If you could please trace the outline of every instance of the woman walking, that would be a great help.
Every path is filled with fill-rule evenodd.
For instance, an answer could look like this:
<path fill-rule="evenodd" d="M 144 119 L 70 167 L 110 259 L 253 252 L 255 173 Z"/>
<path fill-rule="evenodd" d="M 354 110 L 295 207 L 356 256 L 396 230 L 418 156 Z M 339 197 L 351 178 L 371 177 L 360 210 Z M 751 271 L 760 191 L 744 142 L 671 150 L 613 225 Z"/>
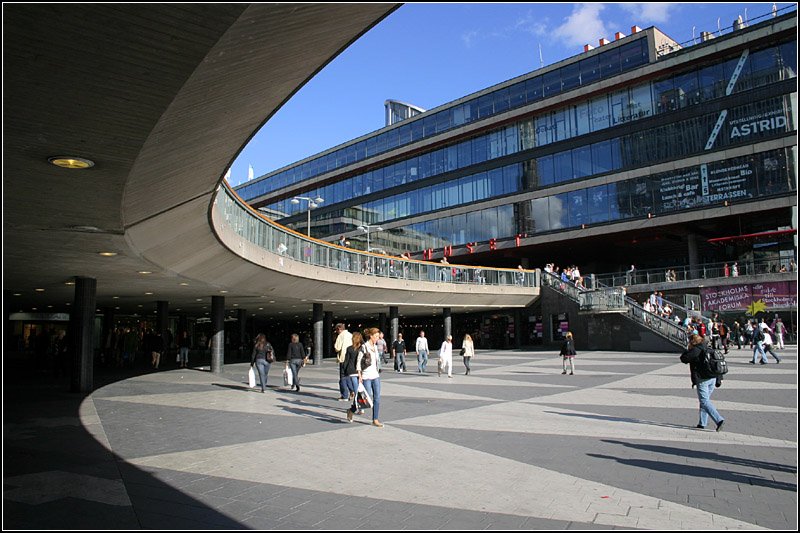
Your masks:
<path fill-rule="evenodd" d="M 362 350 L 363 342 L 363 336 L 358 332 L 352 333 L 352 345 L 346 348 L 345 358 L 342 364 L 344 377 L 347 389 L 350 391 L 350 396 L 352 399 L 352 405 L 348 408 L 347 415 L 348 422 L 352 422 L 354 413 L 363 414 L 363 411 L 358 407 L 357 398 L 359 379 L 359 374 L 357 368 L 357 362 Z"/>
<path fill-rule="evenodd" d="M 377 342 L 380 337 L 380 331 L 376 328 L 370 328 L 365 332 L 368 339 L 361 349 L 356 364 L 356 369 L 358 373 L 358 381 L 363 384 L 367 392 L 372 398 L 373 419 L 372 424 L 377 427 L 384 427 L 379 419 L 380 409 L 380 375 L 378 370 L 379 360 L 379 354 L 377 346 Z M 352 411 L 348 411 L 348 420 L 352 420 Z"/>
<path fill-rule="evenodd" d="M 296 391 L 300 393 L 299 378 L 299 370 L 305 365 L 306 359 L 305 351 L 302 344 L 299 341 L 299 334 L 291 334 L 291 342 L 287 349 L 287 358 L 293 374 L 293 384 Z"/>
<path fill-rule="evenodd" d="M 473 340 L 469 334 L 466 334 L 463 340 L 462 345 L 462 353 L 464 364 L 466 370 L 465 375 L 469 375 L 471 371 L 470 362 L 475 353 Z"/>
<path fill-rule="evenodd" d="M 447 366 L 448 377 L 452 379 L 452 368 L 453 364 L 452 357 L 452 335 L 448 335 L 440 348 L 439 355 L 438 374 L 440 377 L 446 366 Z"/>
<path fill-rule="evenodd" d="M 570 370 L 569 374 L 574 376 L 574 358 L 576 354 L 574 346 L 573 336 L 571 332 L 566 332 L 566 340 L 562 346 L 560 354 L 562 357 L 562 362 L 563 368 L 562 375 L 567 374 L 567 363 L 569 363 Z"/>
<path fill-rule="evenodd" d="M 703 337 L 695 334 L 691 336 L 687 349 L 680 357 L 681 362 L 690 365 L 692 386 L 697 388 L 697 394 L 699 401 L 699 416 L 698 429 L 705 429 L 709 416 L 713 419 L 716 425 L 716 431 L 720 431 L 724 423 L 724 419 L 717 410 L 710 399 L 715 387 L 719 387 L 721 383 L 721 377 L 712 374 L 706 366 L 705 361 L 705 347 Z"/>
<path fill-rule="evenodd" d="M 251 356 L 251 367 L 255 366 L 258 372 L 261 386 L 261 392 L 264 393 L 266 388 L 268 374 L 271 363 L 275 361 L 273 348 L 266 338 L 264 334 L 259 333 L 256 338 Z"/>

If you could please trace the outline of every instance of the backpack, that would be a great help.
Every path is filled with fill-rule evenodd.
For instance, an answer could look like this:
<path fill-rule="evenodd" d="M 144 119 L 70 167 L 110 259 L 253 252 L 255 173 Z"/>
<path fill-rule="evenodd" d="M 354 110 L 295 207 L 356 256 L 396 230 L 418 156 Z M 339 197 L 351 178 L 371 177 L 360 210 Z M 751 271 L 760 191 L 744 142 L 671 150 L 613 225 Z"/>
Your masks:
<path fill-rule="evenodd" d="M 706 348 L 704 351 L 703 361 L 708 372 L 716 377 L 722 376 L 728 372 L 728 366 L 723 354 L 711 348 Z"/>

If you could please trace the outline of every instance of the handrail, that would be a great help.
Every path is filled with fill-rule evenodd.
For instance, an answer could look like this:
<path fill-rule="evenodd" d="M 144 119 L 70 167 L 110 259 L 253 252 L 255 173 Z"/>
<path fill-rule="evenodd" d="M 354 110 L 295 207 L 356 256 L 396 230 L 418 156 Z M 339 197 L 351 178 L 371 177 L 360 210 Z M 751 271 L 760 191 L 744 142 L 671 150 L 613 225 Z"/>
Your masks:
<path fill-rule="evenodd" d="M 251 207 L 223 180 L 214 202 L 215 207 L 239 236 L 278 256 L 311 265 L 357 274 L 439 283 L 502 286 L 539 287 L 539 271 L 436 263 L 360 251 L 312 238 L 285 227 L 270 219 Z"/>
<path fill-rule="evenodd" d="M 784 260 L 763 260 L 761 261 L 749 261 L 738 263 L 738 269 L 737 276 L 734 276 L 733 267 L 734 262 L 720 262 L 701 264 L 695 266 L 683 265 L 653 269 L 636 270 L 632 273 L 626 272 L 617 272 L 594 274 L 595 280 L 607 286 L 629 286 L 648 284 L 736 277 L 774 273 L 778 273 L 783 266 L 789 270 L 789 264 Z M 667 276 L 668 270 L 675 273 L 674 279 Z"/>

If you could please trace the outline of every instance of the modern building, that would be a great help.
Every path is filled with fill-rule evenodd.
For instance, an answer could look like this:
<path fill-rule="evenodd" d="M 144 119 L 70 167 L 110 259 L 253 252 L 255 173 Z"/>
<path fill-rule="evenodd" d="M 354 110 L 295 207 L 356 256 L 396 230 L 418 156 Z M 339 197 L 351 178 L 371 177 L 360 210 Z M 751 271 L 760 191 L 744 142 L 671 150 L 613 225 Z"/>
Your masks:
<path fill-rule="evenodd" d="M 371 245 L 395 254 L 407 251 L 420 260 L 451 256 L 451 262 L 512 267 L 579 264 L 584 272 L 626 271 L 632 263 L 643 270 L 719 262 L 744 263 L 768 259 L 787 263 L 796 256 L 797 184 L 797 11 L 784 11 L 697 38 L 697 42 L 678 43 L 654 27 L 634 27 L 575 56 L 403 120 L 263 176 L 235 189 L 246 201 L 273 214 L 279 223 L 307 232 L 306 206 L 290 203 L 298 195 L 324 198 L 324 204 L 311 213 L 311 235 L 333 242 L 342 236 L 366 249 L 362 224 L 380 225 L 381 231 L 371 233 Z M 765 235 L 759 242 L 742 236 Z"/>

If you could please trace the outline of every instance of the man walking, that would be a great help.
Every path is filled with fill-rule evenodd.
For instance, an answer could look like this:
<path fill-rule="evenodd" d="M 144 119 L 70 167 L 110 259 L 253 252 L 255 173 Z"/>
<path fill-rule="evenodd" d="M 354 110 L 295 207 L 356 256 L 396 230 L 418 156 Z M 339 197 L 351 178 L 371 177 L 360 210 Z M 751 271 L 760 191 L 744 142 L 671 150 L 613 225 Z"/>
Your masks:
<path fill-rule="evenodd" d="M 348 331 L 343 323 L 338 323 L 336 326 L 337 337 L 334 346 L 339 364 L 339 378 L 340 396 L 339 401 L 346 401 L 350 400 L 349 388 L 347 383 L 348 379 L 344 369 L 344 364 L 347 348 L 352 345 L 352 334 Z"/>
<path fill-rule="evenodd" d="M 428 360 L 428 355 L 429 351 L 427 339 L 424 331 L 420 331 L 419 336 L 416 341 L 415 350 L 417 355 L 418 363 L 418 372 L 425 373 Z"/>
<path fill-rule="evenodd" d="M 406 346 L 401 333 L 398 333 L 398 337 L 394 342 L 392 346 L 392 352 L 394 359 L 394 363 L 395 371 L 402 373 L 406 370 L 405 358 L 406 352 Z"/>

